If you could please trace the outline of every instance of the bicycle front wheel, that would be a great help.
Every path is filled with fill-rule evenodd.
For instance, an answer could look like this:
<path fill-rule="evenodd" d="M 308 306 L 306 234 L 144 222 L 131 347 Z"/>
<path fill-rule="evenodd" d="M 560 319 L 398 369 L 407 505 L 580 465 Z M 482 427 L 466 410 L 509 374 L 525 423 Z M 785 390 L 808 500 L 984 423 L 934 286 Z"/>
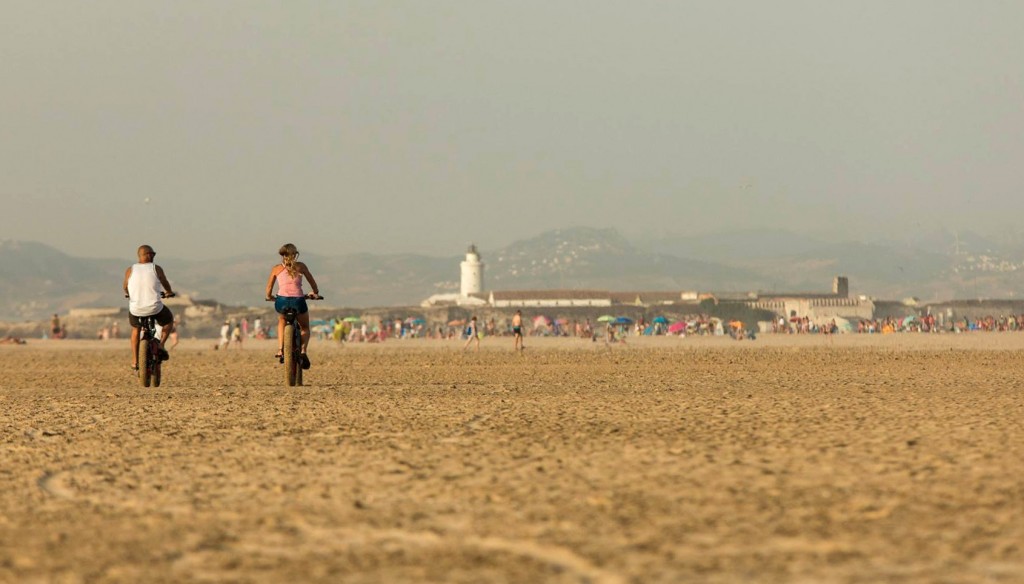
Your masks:
<path fill-rule="evenodd" d="M 284 340 L 283 350 L 286 380 L 287 386 L 295 386 L 297 378 L 297 370 L 299 366 L 296 357 L 295 332 L 295 324 L 287 324 L 284 329 Z"/>

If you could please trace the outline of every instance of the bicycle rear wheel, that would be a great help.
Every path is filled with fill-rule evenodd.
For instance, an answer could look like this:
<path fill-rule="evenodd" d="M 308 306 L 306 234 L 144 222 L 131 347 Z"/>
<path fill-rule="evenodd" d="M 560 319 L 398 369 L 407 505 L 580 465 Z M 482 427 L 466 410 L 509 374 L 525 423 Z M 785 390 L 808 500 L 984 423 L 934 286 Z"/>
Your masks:
<path fill-rule="evenodd" d="M 161 381 L 161 377 L 162 361 L 159 353 L 161 346 L 158 341 L 152 341 L 153 347 L 150 357 L 152 361 L 151 372 L 151 381 L 153 387 L 160 387 Z"/>
<path fill-rule="evenodd" d="M 295 356 L 296 386 L 303 386 L 303 361 L 301 352 L 302 342 L 300 331 L 296 326 L 294 338 Z"/>
<path fill-rule="evenodd" d="M 299 366 L 296 359 L 295 332 L 295 324 L 286 324 L 284 329 L 283 348 L 286 382 L 287 386 L 295 386 L 298 374 Z"/>
<path fill-rule="evenodd" d="M 150 341 L 147 339 L 141 339 L 139 343 L 138 354 L 139 377 L 143 387 L 150 387 L 151 383 L 151 367 L 150 346 Z"/>

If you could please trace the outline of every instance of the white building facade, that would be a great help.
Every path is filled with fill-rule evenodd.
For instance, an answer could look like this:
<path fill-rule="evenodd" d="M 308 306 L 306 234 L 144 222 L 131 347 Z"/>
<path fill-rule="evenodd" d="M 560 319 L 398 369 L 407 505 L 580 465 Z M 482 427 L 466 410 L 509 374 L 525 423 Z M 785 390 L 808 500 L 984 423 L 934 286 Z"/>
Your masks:
<path fill-rule="evenodd" d="M 488 299 L 490 305 L 497 308 L 581 307 L 606 306 L 612 306 L 612 301 L 609 292 L 581 290 L 536 290 L 532 291 L 491 291 Z"/>

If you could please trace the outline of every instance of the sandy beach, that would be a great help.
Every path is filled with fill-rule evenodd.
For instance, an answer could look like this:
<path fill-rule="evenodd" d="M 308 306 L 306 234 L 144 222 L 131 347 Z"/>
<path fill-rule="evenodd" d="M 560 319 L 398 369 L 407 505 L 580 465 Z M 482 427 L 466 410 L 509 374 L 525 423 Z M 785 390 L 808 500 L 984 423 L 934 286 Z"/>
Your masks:
<path fill-rule="evenodd" d="M 764 335 L 755 340 L 655 338 L 613 346 L 572 339 L 528 339 L 524 354 L 511 352 L 511 339 L 485 339 L 480 353 L 462 353 L 459 341 L 401 341 L 345 347 L 314 340 L 306 387 L 286 388 L 270 342 L 247 343 L 243 351 L 212 351 L 213 341 L 185 341 L 173 351 L 160 388 L 143 389 L 129 371 L 127 341 L 31 341 L 27 346 L 0 346 L 0 581 L 9 582 L 746 582 L 1024 582 L 1024 333 L 817 337 Z"/>

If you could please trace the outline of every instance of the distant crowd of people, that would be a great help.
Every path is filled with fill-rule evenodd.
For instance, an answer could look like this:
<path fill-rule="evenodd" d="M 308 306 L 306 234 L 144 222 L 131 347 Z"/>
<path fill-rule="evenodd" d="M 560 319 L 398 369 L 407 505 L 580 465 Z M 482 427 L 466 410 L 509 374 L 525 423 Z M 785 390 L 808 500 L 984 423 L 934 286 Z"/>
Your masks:
<path fill-rule="evenodd" d="M 927 333 L 1002 332 L 1024 330 L 1024 315 L 1012 315 L 988 316 L 975 319 L 964 317 L 940 321 L 935 315 L 897 317 L 893 316 L 875 319 L 858 319 L 855 324 L 843 319 L 831 319 L 827 322 L 817 323 L 806 317 L 792 317 L 788 320 L 782 317 L 772 323 L 772 332 L 783 334 L 836 334 L 845 332 L 860 334 Z"/>
<path fill-rule="evenodd" d="M 927 315 L 922 317 L 911 316 L 902 318 L 889 317 L 884 319 L 866 320 L 858 321 L 856 332 L 869 334 L 874 333 L 900 333 L 904 332 L 935 333 L 949 332 L 954 333 L 961 333 L 977 331 L 986 332 L 1003 332 L 1024 330 L 1024 315 L 1013 315 L 987 316 L 975 319 L 967 317 L 952 319 L 945 323 L 939 323 L 934 315 Z"/>

